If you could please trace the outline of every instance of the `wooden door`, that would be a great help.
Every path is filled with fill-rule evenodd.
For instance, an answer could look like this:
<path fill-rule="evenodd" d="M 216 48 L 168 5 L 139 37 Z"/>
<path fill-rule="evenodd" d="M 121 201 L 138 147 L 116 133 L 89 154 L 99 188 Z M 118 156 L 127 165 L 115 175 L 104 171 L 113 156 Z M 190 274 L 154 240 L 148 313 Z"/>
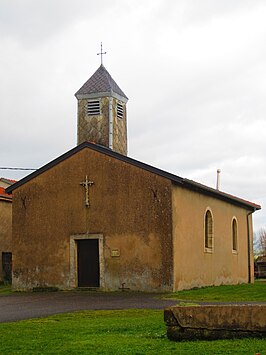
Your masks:
<path fill-rule="evenodd" d="M 99 243 L 98 239 L 86 239 L 82 240 L 78 240 L 77 243 L 78 267 L 78 287 L 99 287 L 100 285 L 99 278 L 100 274 L 99 263 Z"/>

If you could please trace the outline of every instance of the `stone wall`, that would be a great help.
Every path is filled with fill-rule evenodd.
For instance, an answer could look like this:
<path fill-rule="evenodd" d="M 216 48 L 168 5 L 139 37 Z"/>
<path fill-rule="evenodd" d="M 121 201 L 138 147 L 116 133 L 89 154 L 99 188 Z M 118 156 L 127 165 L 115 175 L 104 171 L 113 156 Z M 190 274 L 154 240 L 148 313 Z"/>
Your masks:
<path fill-rule="evenodd" d="M 91 116 L 87 115 L 87 105 L 88 99 L 78 100 L 78 111 L 77 144 L 87 141 L 95 143 L 109 148 L 109 100 L 106 96 L 106 98 L 101 98 L 101 115 Z"/>
<path fill-rule="evenodd" d="M 121 154 L 126 155 L 127 155 L 127 117 L 126 104 L 114 98 L 113 103 L 113 150 Z M 116 110 L 117 104 L 119 101 L 119 104 L 123 106 L 124 114 L 123 120 L 119 118 L 118 119 Z"/>
<path fill-rule="evenodd" d="M 99 97 L 101 108 L 101 115 L 87 115 L 87 108 L 88 99 L 84 99 L 78 100 L 78 116 L 77 139 L 77 144 L 80 144 L 85 141 L 93 142 L 108 148 L 110 147 L 110 139 L 112 139 L 112 149 L 121 154 L 127 155 L 127 119 L 126 104 L 118 99 L 109 97 Z M 117 118 L 117 103 L 123 106 L 124 118 Z M 112 133 L 110 136 L 110 126 L 109 101 L 112 109 Z"/>

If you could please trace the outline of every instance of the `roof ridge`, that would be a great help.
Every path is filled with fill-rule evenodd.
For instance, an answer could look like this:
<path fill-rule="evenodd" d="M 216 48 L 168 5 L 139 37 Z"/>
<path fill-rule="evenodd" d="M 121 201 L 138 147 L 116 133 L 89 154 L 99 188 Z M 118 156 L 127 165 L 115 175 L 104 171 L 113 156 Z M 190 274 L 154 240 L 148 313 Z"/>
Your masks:
<path fill-rule="evenodd" d="M 110 86 L 111 89 L 112 86 L 112 82 L 114 82 L 116 84 L 114 80 L 110 74 L 104 66 L 103 64 L 101 65 L 105 71 L 107 75 L 108 82 Z"/>
<path fill-rule="evenodd" d="M 259 209 L 261 208 L 261 206 L 255 203 L 245 199 L 239 197 L 234 195 L 214 188 L 196 181 L 190 179 L 184 178 L 184 182 L 195 186 L 196 187 L 202 188 L 214 194 L 220 194 L 221 196 L 225 196 L 234 200 L 238 200 L 240 202 L 242 201 L 245 205 L 245 203 L 254 206 L 254 208 Z"/>

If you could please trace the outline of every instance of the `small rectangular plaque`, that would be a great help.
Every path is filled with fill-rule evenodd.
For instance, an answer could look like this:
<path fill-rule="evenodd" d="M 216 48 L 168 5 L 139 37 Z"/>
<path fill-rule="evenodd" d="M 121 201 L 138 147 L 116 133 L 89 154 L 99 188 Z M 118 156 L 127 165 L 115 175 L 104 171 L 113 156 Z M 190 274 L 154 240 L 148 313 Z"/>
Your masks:
<path fill-rule="evenodd" d="M 111 256 L 114 257 L 119 257 L 120 255 L 120 250 L 118 249 L 112 249 L 111 252 Z"/>

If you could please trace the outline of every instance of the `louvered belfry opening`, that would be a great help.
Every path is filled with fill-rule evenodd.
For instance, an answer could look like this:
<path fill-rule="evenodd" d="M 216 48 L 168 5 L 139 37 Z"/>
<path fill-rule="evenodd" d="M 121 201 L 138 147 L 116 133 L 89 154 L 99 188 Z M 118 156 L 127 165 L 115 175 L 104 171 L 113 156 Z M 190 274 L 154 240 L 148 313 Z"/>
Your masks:
<path fill-rule="evenodd" d="M 91 116 L 95 115 L 99 115 L 101 114 L 100 105 L 100 100 L 94 100 L 92 101 L 88 101 L 87 106 L 87 115 Z"/>
<path fill-rule="evenodd" d="M 118 102 L 117 105 L 117 116 L 119 119 L 123 119 L 124 117 L 124 111 L 123 106 L 122 104 Z"/>

